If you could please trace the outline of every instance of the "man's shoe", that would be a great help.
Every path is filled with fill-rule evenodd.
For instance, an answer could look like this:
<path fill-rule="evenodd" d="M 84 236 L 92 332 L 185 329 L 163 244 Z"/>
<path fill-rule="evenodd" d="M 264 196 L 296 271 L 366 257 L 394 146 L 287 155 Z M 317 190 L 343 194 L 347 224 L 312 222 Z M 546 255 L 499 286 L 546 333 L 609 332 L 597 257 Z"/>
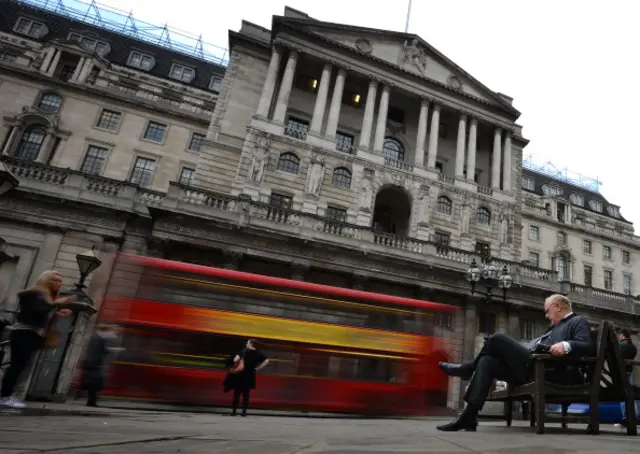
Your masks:
<path fill-rule="evenodd" d="M 459 377 L 464 380 L 468 380 L 472 377 L 473 373 L 473 367 L 467 364 L 460 364 L 444 362 L 439 362 L 439 368 L 449 376 L 454 377 Z"/>
<path fill-rule="evenodd" d="M 475 432 L 477 429 L 477 421 L 474 419 L 467 419 L 462 417 L 450 423 L 439 426 L 437 426 L 437 430 L 447 432 L 454 432 L 462 430 L 471 432 Z"/>

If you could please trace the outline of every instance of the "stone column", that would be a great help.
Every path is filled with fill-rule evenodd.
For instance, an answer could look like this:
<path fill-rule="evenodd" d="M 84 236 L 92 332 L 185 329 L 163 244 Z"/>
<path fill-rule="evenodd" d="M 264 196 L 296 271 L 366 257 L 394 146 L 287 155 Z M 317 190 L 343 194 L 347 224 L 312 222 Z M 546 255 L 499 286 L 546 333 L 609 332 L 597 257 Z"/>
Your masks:
<path fill-rule="evenodd" d="M 430 169 L 435 169 L 438 147 L 439 132 L 440 118 L 440 107 L 438 104 L 434 104 L 433 109 L 431 123 L 431 127 L 429 133 L 429 139 L 428 160 L 427 167 Z"/>
<path fill-rule="evenodd" d="M 257 111 L 257 117 L 267 119 L 274 92 L 280 65 L 281 53 L 279 48 L 274 46 L 272 50 L 271 58 L 262 92 Z"/>
<path fill-rule="evenodd" d="M 87 79 L 94 65 L 94 60 L 91 58 L 86 58 L 86 59 L 78 77 L 78 83 L 84 83 Z"/>
<path fill-rule="evenodd" d="M 40 68 L 41 73 L 46 73 L 57 50 L 57 49 L 53 47 L 49 47 L 46 52 Z"/>
<path fill-rule="evenodd" d="M 471 117 L 469 133 L 468 147 L 467 160 L 467 180 L 473 182 L 475 181 L 476 153 L 477 137 L 477 120 L 475 117 Z"/>
<path fill-rule="evenodd" d="M 39 152 L 37 157 L 35 161 L 40 163 L 47 164 L 49 161 L 55 142 L 56 137 L 54 132 L 52 129 L 48 129 L 47 134 L 42 144 Z"/>
<path fill-rule="evenodd" d="M 512 190 L 512 168 L 512 134 L 509 130 L 505 134 L 504 146 L 503 167 L 503 190 L 509 192 Z"/>
<path fill-rule="evenodd" d="M 332 65 L 330 63 L 326 63 L 323 69 L 319 87 L 313 112 L 313 115 L 310 127 L 310 132 L 320 134 L 325 112 L 328 93 L 332 69 Z"/>
<path fill-rule="evenodd" d="M 385 134 L 386 134 L 386 128 L 388 112 L 388 108 L 390 93 L 390 87 L 385 84 L 381 94 L 378 112 L 377 119 L 373 151 L 381 152 L 383 147 Z"/>
<path fill-rule="evenodd" d="M 81 57 L 78 64 L 75 69 L 73 74 L 70 80 L 70 82 L 78 83 L 79 81 L 79 77 L 87 59 L 87 57 Z"/>
<path fill-rule="evenodd" d="M 491 188 L 500 190 L 500 182 L 501 160 L 501 129 L 496 126 L 494 134 L 494 142 L 492 160 Z"/>
<path fill-rule="evenodd" d="M 8 134 L 8 138 L 2 151 L 2 155 L 7 155 L 12 154 L 16 141 L 20 132 L 20 128 L 17 126 L 11 126 Z"/>
<path fill-rule="evenodd" d="M 377 81 L 371 80 L 369 84 L 363 119 L 361 131 L 359 147 L 363 149 L 368 149 L 370 144 L 374 116 L 376 96 L 377 94 Z"/>
<path fill-rule="evenodd" d="M 60 50 L 56 50 L 53 60 L 46 73 L 46 75 L 50 76 L 54 76 L 53 75 L 59 63 L 62 53 Z"/>
<path fill-rule="evenodd" d="M 466 114 L 462 113 L 461 112 L 459 120 L 457 140 L 456 156 L 455 165 L 455 177 L 460 179 L 464 179 L 465 148 L 466 138 L 466 126 L 467 118 Z"/>
<path fill-rule="evenodd" d="M 285 69 L 280 88 L 274 114 L 274 121 L 281 123 L 284 123 L 285 118 L 288 107 L 288 103 L 291 91 L 298 58 L 298 53 L 291 49 Z"/>
<path fill-rule="evenodd" d="M 416 143 L 414 162 L 415 165 L 421 167 L 424 165 L 425 146 L 425 140 L 427 135 L 428 111 L 429 99 L 423 98 L 421 102 Z"/>
<path fill-rule="evenodd" d="M 326 136 L 331 138 L 335 137 L 339 121 L 341 107 L 345 80 L 347 74 L 345 69 L 339 68 L 336 78 L 333 91 L 331 104 L 327 122 L 326 132 Z"/>

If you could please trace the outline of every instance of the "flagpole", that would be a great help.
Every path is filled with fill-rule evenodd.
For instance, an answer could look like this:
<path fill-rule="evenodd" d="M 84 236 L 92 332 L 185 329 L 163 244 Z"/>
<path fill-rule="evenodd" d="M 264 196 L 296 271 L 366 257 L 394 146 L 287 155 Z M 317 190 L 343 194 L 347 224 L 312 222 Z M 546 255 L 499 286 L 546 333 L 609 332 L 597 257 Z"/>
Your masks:
<path fill-rule="evenodd" d="M 412 0 L 409 0 L 408 5 L 407 16 L 406 18 L 405 33 L 408 33 L 409 26 L 410 20 L 411 10 L 412 4 Z"/>

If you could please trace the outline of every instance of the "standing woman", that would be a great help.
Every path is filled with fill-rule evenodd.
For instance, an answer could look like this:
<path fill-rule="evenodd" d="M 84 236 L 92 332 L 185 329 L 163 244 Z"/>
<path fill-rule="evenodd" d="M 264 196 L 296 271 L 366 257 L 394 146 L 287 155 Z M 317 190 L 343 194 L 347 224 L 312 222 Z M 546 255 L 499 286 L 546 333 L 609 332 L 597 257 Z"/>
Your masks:
<path fill-rule="evenodd" d="M 25 404 L 12 398 L 15 387 L 21 374 L 27 367 L 33 354 L 44 346 L 44 340 L 54 316 L 68 317 L 73 311 L 67 309 L 56 310 L 56 304 L 69 304 L 76 300 L 74 296 L 58 299 L 63 278 L 60 273 L 53 271 L 45 271 L 37 280 L 34 287 L 18 293 L 19 311 L 16 318 L 16 322 L 10 329 L 10 345 L 11 363 L 3 377 L 0 398 L 0 405 L 16 408 L 24 408 Z"/>
<path fill-rule="evenodd" d="M 256 372 L 265 367 L 269 362 L 266 356 L 258 350 L 258 341 L 253 339 L 247 341 L 246 347 L 244 351 L 235 356 L 234 360 L 235 368 L 243 361 L 243 370 L 235 374 L 232 373 L 233 378 L 231 382 L 234 391 L 232 416 L 236 416 L 240 397 L 242 393 L 243 401 L 243 408 L 242 417 L 246 416 L 249 403 L 249 399 L 250 391 L 256 388 Z"/>

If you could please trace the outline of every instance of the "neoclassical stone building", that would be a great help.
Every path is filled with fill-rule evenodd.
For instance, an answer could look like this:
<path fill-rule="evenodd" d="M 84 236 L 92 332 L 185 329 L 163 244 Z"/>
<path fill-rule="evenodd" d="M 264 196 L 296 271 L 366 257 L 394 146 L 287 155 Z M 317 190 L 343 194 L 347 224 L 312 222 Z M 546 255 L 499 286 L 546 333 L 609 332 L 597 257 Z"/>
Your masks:
<path fill-rule="evenodd" d="M 603 317 L 633 327 L 638 303 L 616 286 L 607 290 L 576 285 L 574 274 L 558 274 L 559 261 L 530 263 L 532 249 L 526 232 L 539 215 L 529 209 L 534 198 L 543 207 L 547 196 L 528 188 L 521 157 L 527 142 L 517 121 L 519 114 L 509 96 L 492 91 L 416 35 L 323 22 L 289 8 L 273 19 L 271 31 L 245 21 L 239 32 L 229 31 L 229 57 L 215 60 L 156 45 L 11 0 L 0 33 L 0 94 L 2 114 L 2 158 L 20 180 L 20 187 L 0 199 L 0 233 L 12 258 L 0 268 L 5 310 L 13 307 L 15 291 L 33 282 L 40 270 L 53 267 L 66 273 L 70 284 L 77 274 L 73 255 L 95 245 L 100 251 L 121 251 L 449 303 L 462 310 L 437 321 L 436 333 L 451 339 L 455 359 L 472 357 L 485 331 L 502 330 L 519 338 L 544 325 L 539 303 L 551 292 L 566 291 L 579 309 L 595 321 Z M 465 273 L 474 258 L 479 262 L 490 257 L 501 268 L 506 266 L 514 281 L 506 300 L 471 295 Z M 65 395 L 85 330 L 77 326 L 68 347 L 53 364 L 55 382 L 41 381 L 36 372 L 27 393 L 34 397 Z M 625 238 L 613 234 L 610 241 L 629 253 L 628 275 L 640 260 L 631 224 L 611 219 L 611 225 L 624 225 Z M 89 289 L 98 306 L 111 270 L 107 260 L 95 275 Z M 459 405 L 461 383 L 451 381 L 449 406 Z M 553 258 L 558 251 L 546 241 L 537 249 Z M 584 231 L 573 224 L 565 229 L 570 236 Z"/>

